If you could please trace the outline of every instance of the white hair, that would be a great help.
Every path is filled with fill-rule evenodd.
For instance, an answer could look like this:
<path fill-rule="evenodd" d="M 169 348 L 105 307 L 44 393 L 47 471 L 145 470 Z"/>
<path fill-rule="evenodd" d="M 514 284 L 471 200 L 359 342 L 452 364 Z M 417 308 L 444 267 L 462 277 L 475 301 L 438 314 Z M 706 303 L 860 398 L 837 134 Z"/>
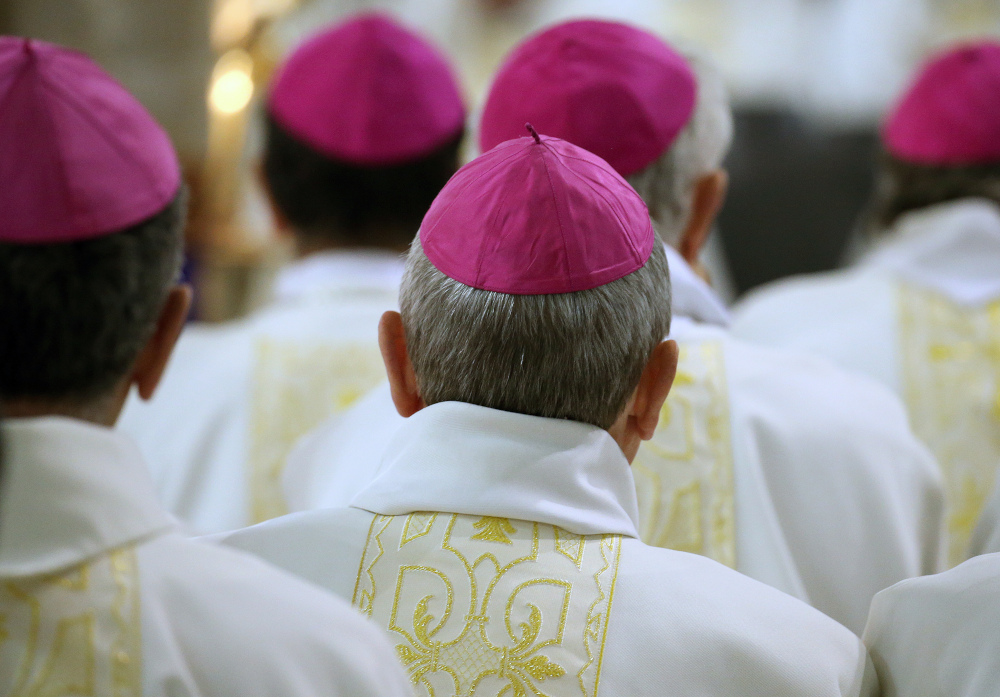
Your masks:
<path fill-rule="evenodd" d="M 675 246 L 688 220 L 695 184 L 699 178 L 721 166 L 731 146 L 734 127 L 727 91 L 722 76 L 710 60 L 696 52 L 685 50 L 684 54 L 695 73 L 697 84 L 697 98 L 692 116 L 673 143 L 659 158 L 646 168 L 626 178 L 646 203 L 660 234 L 667 243 Z"/>
<path fill-rule="evenodd" d="M 620 279 L 589 290 L 551 295 L 515 295 L 471 288 L 442 274 L 425 256 L 418 237 L 412 242 L 400 290 L 400 304 L 408 351 L 416 375 L 418 391 L 425 402 L 459 401 L 502 410 L 587 423 L 607 429 L 614 423 L 627 404 L 656 345 L 670 332 L 670 283 L 665 253 L 659 240 L 644 267 Z"/>

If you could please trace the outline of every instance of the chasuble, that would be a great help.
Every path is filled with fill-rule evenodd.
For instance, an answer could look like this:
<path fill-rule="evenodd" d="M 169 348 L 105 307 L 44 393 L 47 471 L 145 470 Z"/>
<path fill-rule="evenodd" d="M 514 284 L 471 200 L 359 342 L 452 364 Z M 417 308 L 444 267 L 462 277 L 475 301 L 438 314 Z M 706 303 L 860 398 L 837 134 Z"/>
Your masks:
<path fill-rule="evenodd" d="M 258 695 L 408 695 L 408 684 L 383 636 L 341 601 L 248 555 L 182 536 L 174 519 L 161 509 L 138 451 L 127 438 L 108 429 L 65 418 L 9 419 L 3 426 L 5 468 L 0 530 L 0 694 L 15 697 L 31 695 L 228 695 L 243 697 Z"/>
<path fill-rule="evenodd" d="M 1000 622 L 1000 554 L 993 553 L 975 557 L 944 573 L 902 582 L 878 594 L 873 602 L 871 614 L 864 636 L 878 673 L 883 695 L 887 697 L 993 697 L 1000 684 L 1000 639 L 996 630 Z"/>
<path fill-rule="evenodd" d="M 905 214 L 872 252 L 853 269 L 780 282 L 752 294 L 738 309 L 734 334 L 757 343 L 814 352 L 884 383 L 904 398 L 913 430 L 930 448 L 942 468 L 945 483 L 949 565 L 956 565 L 970 554 L 970 538 L 985 504 L 996 483 L 1000 456 L 1000 265 L 1000 206 L 986 200 L 964 199 Z"/>
<path fill-rule="evenodd" d="M 863 629 L 871 598 L 880 590 L 904 578 L 937 571 L 941 563 L 942 492 L 939 473 L 927 449 L 912 436 L 899 400 L 883 387 L 808 356 L 763 348 L 733 339 L 726 330 L 727 313 L 712 292 L 671 248 L 667 248 L 672 278 L 673 321 L 671 335 L 681 347 L 677 376 L 652 440 L 643 443 L 631 468 L 639 506 L 639 535 L 646 544 L 704 555 L 809 603 L 858 633 Z M 383 447 L 404 421 L 395 412 L 387 386 L 381 386 L 339 417 L 331 418 L 304 439 L 289 458 L 284 483 L 289 507 L 298 510 L 344 505 L 380 471 Z"/>
<path fill-rule="evenodd" d="M 383 311 L 394 309 L 403 262 L 393 253 L 371 252 L 326 252 L 314 254 L 292 265 L 278 276 L 274 301 L 247 319 L 221 326 L 190 326 L 184 332 L 162 382 L 150 403 L 130 400 L 118 426 L 137 441 L 151 467 L 158 494 L 169 510 L 196 530 L 205 533 L 238 528 L 288 512 L 280 484 L 287 454 L 298 439 L 328 416 L 339 413 L 384 379 L 385 373 L 377 342 L 377 325 Z"/>
<path fill-rule="evenodd" d="M 227 544 L 248 551 L 343 596 L 385 630 L 419 695 L 654 695 L 668 690 L 677 694 L 804 695 L 875 695 L 878 687 L 862 644 L 850 631 L 807 605 L 699 555 L 647 546 L 638 539 L 635 485 L 622 451 L 606 431 L 581 423 L 515 414 L 457 402 L 443 402 L 427 407 L 408 419 L 390 440 L 380 473 L 353 498 L 352 506 L 296 513 L 220 537 Z"/>

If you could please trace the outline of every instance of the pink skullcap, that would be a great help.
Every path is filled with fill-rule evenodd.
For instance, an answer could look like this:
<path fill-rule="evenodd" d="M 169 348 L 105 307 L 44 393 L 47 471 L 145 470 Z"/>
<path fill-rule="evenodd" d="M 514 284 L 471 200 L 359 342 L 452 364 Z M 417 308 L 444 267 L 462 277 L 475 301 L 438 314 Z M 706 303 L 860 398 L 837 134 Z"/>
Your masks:
<path fill-rule="evenodd" d="M 426 156 L 457 136 L 464 124 L 466 113 L 453 72 L 442 54 L 426 41 L 379 13 L 364 13 L 309 40 L 293 53 L 281 70 L 269 95 L 268 108 L 273 118 L 291 134 L 330 157 L 363 166 L 380 166 L 398 164 Z"/>
<path fill-rule="evenodd" d="M 164 209 L 177 194 L 181 183 L 179 164 L 168 137 L 136 99 L 85 55 L 53 45 L 15 37 L 0 37 L 0 243 L 52 243 L 88 239 L 114 233 L 144 220 Z"/>
<path fill-rule="evenodd" d="M 623 177 L 648 167 L 668 149 L 693 113 L 696 96 L 696 79 L 686 60 L 655 35 L 623 24 L 596 20 L 582 20 L 559 24 L 530 38 L 514 50 L 506 60 L 494 80 L 481 118 L 479 140 L 483 152 L 506 140 L 520 136 L 524 123 L 529 120 L 539 131 L 571 142 L 605 159 Z"/>
<path fill-rule="evenodd" d="M 927 64 L 884 123 L 882 136 L 887 151 L 898 159 L 916 164 L 936 166 L 956 166 L 994 163 L 1000 161 L 1000 42 L 986 41 L 955 48 L 934 58 Z"/>
<path fill-rule="evenodd" d="M 586 290 L 612 282 L 641 268 L 650 257 L 655 237 L 646 206 L 635 191 L 606 162 L 579 147 L 559 139 L 539 136 L 534 135 L 505 142 L 461 168 L 438 195 L 423 221 L 419 235 L 424 252 L 433 265 L 450 278 L 475 288 L 512 294 L 553 294 Z"/>

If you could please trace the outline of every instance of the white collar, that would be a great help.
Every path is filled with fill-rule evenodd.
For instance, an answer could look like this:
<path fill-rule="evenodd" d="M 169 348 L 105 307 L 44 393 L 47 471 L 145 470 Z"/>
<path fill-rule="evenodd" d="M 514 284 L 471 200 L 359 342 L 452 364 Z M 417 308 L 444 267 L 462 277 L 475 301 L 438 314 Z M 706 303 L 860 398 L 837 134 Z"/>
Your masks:
<path fill-rule="evenodd" d="M 402 255 L 392 252 L 375 249 L 358 250 L 331 250 L 314 253 L 292 263 L 280 272 L 275 282 L 274 297 L 280 302 L 345 291 L 364 292 L 374 290 L 396 292 L 402 277 L 404 266 Z"/>
<path fill-rule="evenodd" d="M 605 430 L 577 422 L 530 416 L 456 402 L 444 402 L 428 406 L 406 420 L 387 445 L 378 477 L 352 500 L 350 506 L 392 516 L 424 510 L 519 519 L 552 524 L 577 534 L 619 534 L 638 538 L 636 492 L 631 470 L 619 446 Z"/>
<path fill-rule="evenodd" d="M 866 266 L 890 270 L 901 278 L 937 291 L 962 305 L 979 305 L 1000 296 L 1000 206 L 985 199 L 969 198 L 917 210 L 901 217 L 886 240 L 863 262 Z"/>
<path fill-rule="evenodd" d="M 110 429 L 63 417 L 45 417 L 26 419 L 8 419 L 3 426 L 4 469 L 3 496 L 0 502 L 0 577 L 36 575 L 58 571 L 114 548 L 172 527 L 176 524 L 158 502 L 151 480 L 138 449 L 126 436 Z"/>
<path fill-rule="evenodd" d="M 669 245 L 664 244 L 671 278 L 671 295 L 672 315 L 680 317 L 687 317 L 699 322 L 726 327 L 730 324 L 730 314 L 719 297 L 705 281 L 699 277 L 681 255 Z"/>

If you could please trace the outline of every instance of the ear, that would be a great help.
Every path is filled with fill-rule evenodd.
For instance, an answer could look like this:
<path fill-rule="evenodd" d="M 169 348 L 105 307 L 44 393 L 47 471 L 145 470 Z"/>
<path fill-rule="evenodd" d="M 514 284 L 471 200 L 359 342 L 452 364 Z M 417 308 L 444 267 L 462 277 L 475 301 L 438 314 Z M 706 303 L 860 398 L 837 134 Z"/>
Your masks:
<path fill-rule="evenodd" d="M 382 316 L 378 328 L 379 344 L 387 374 L 393 401 L 399 414 L 407 418 L 426 406 L 419 394 L 415 374 L 408 354 L 404 330 L 400 313 L 393 311 L 387 311 Z"/>
<path fill-rule="evenodd" d="M 698 262 L 698 256 L 710 233 L 718 213 L 723 205 L 728 187 L 728 173 L 723 169 L 717 169 L 702 176 L 695 182 L 691 210 L 687 225 L 682 233 L 678 243 L 678 252 L 694 268 Z"/>
<path fill-rule="evenodd" d="M 145 400 L 151 399 L 161 379 L 173 350 L 184 326 L 192 300 L 192 288 L 185 284 L 178 284 L 171 288 L 159 316 L 153 333 L 134 364 L 130 382 L 135 385 L 141 398 Z"/>
<path fill-rule="evenodd" d="M 292 234 L 291 226 L 287 218 L 277 205 L 275 201 L 265 175 L 262 163 L 258 162 L 255 171 L 255 177 L 258 185 L 263 194 L 268 206 L 274 224 L 275 230 L 282 237 Z"/>
<path fill-rule="evenodd" d="M 642 440 L 649 440 L 653 435 L 659 420 L 660 412 L 672 386 L 676 372 L 678 359 L 678 346 L 674 340 L 666 340 L 656 346 L 644 370 L 634 396 L 633 403 L 630 411 L 635 430 Z"/>

